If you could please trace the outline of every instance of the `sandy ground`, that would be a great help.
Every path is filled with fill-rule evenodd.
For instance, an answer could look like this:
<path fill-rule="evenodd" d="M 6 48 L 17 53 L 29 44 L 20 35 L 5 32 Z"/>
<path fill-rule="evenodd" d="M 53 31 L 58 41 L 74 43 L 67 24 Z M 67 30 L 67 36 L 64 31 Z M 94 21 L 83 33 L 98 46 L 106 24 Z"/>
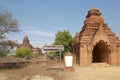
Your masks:
<path fill-rule="evenodd" d="M 120 80 L 120 67 L 111 66 L 107 67 L 83 67 L 75 66 L 74 69 L 75 67 L 75 71 L 70 73 L 67 72 L 66 74 L 65 72 L 66 78 L 65 80 Z"/>
<path fill-rule="evenodd" d="M 25 66 L 20 68 L 6 69 L 0 69 L 0 80 L 120 80 L 120 66 L 105 66 L 107 67 L 95 66 L 81 67 L 78 65 L 74 64 L 74 67 L 75 71 L 71 72 L 69 72 L 61 70 L 55 69 L 56 66 L 57 67 L 59 67 L 59 64 L 57 63 L 50 64 L 48 65 L 47 63 L 47 67 L 48 66 L 54 67 L 55 68 L 50 69 L 51 70 L 46 70 L 46 65 L 44 61 L 43 63 L 35 64 L 34 63 L 30 64 L 24 65 Z"/>

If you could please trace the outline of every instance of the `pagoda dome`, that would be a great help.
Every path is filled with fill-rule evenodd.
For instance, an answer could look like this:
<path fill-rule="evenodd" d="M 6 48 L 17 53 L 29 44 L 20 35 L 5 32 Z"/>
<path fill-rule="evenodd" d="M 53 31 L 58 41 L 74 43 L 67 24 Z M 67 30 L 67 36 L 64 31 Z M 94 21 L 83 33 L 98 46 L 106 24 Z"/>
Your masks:
<path fill-rule="evenodd" d="M 103 24 L 104 22 L 104 20 L 101 16 L 101 11 L 100 13 L 99 9 L 95 8 L 91 8 L 88 12 L 87 17 L 86 15 L 86 20 L 84 22 L 85 26 L 87 24 L 95 24 L 93 23 Z"/>

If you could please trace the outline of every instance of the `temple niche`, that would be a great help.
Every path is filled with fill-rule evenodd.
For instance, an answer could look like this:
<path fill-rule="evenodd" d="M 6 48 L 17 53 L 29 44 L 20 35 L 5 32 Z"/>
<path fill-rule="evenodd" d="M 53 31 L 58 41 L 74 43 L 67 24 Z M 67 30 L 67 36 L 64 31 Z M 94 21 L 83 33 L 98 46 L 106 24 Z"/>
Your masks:
<path fill-rule="evenodd" d="M 96 8 L 91 8 L 88 12 L 87 16 L 86 17 L 86 21 L 85 19 L 84 24 L 81 31 L 76 33 L 75 38 L 74 36 L 73 50 L 75 55 L 76 53 L 76 61 L 80 66 L 84 66 L 91 65 L 93 63 L 106 63 L 110 65 L 120 65 L 120 39 L 117 37 L 116 36 L 111 30 L 108 26 L 108 25 L 104 23 L 104 19 L 101 16 L 101 12 Z"/>
<path fill-rule="evenodd" d="M 28 36 L 26 35 L 25 37 L 24 35 L 23 42 L 20 46 L 17 47 L 19 48 L 23 47 L 28 48 L 33 52 L 31 53 L 38 52 L 40 54 L 42 54 L 42 50 L 39 48 L 35 48 L 30 44 Z"/>

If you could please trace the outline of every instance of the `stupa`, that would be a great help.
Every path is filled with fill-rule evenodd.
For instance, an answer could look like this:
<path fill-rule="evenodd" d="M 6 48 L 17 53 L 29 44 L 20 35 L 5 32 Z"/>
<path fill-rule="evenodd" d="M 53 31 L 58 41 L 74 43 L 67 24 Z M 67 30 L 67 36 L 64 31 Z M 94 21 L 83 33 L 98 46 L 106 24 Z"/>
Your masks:
<path fill-rule="evenodd" d="M 73 46 L 73 50 L 76 55 L 76 61 L 80 66 L 84 66 L 91 65 L 93 63 L 106 63 L 110 65 L 120 65 L 120 40 L 115 34 L 115 32 L 114 34 L 105 22 L 104 24 L 104 20 L 101 16 L 101 11 L 100 13 L 99 9 L 95 8 L 91 8 L 88 12 L 87 16 L 86 17 L 86 21 L 85 19 L 84 24 L 81 31 L 76 33 L 74 40 Z"/>
<path fill-rule="evenodd" d="M 34 54 L 34 52 L 38 52 L 40 55 L 42 52 L 42 50 L 41 49 L 37 47 L 38 48 L 34 48 L 30 43 L 29 39 L 27 35 L 25 35 L 23 39 L 23 43 L 19 46 L 18 47 L 18 48 L 22 47 L 29 48 Z"/>

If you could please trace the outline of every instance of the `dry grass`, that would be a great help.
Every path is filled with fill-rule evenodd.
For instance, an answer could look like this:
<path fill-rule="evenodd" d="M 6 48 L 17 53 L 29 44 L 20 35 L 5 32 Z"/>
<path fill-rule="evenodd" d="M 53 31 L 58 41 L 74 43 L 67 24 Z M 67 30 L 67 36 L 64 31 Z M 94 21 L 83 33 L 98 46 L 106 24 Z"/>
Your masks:
<path fill-rule="evenodd" d="M 7 80 L 21 80 L 26 78 L 27 76 L 27 79 L 26 80 L 28 79 L 31 80 L 30 78 L 32 78 L 34 76 L 39 76 L 37 75 L 42 76 L 46 76 L 55 80 L 62 80 L 62 79 L 64 75 L 61 76 L 60 74 L 63 74 L 63 71 L 57 70 L 47 70 L 46 72 L 46 66 L 45 65 L 47 64 L 43 63 L 41 64 L 29 64 L 24 67 L 20 68 L 12 69 L 8 69 L 0 70 L 0 76 L 2 76 L 6 77 Z M 40 78 L 39 80 L 41 80 Z"/>
<path fill-rule="evenodd" d="M 24 65 L 20 65 L 24 67 L 21 67 L 9 69 L 0 69 L 0 80 L 120 80 L 120 66 L 108 66 L 104 67 L 100 66 L 90 67 L 92 66 L 85 67 L 81 67 L 78 65 L 74 64 L 74 67 L 75 71 L 71 72 L 65 72 L 61 70 L 56 70 L 56 67 L 59 67 L 59 63 L 58 62 L 51 64 L 53 63 L 47 64 L 47 66 L 55 67 L 50 69 L 52 70 L 46 70 L 46 64 L 45 62 L 40 62 L 42 63 L 30 63 L 23 66 Z"/>
<path fill-rule="evenodd" d="M 46 63 L 45 60 L 46 59 L 40 58 L 37 59 L 33 59 L 32 58 L 31 63 L 23 64 L 16 65 L 19 67 L 13 66 L 11 67 L 13 68 L 9 67 L 11 68 L 7 67 L 9 68 L 4 68 L 4 65 L 0 70 L 0 80 L 34 80 L 31 78 L 41 78 L 39 79 L 35 79 L 38 80 L 42 80 L 42 78 L 44 78 L 43 80 L 49 80 L 45 78 L 49 78 L 51 80 L 63 80 L 64 76 L 64 72 L 60 70 L 57 69 L 57 70 L 54 68 L 58 67 L 59 63 L 53 61 L 52 63 L 48 64 L 47 65 L 48 66 L 54 66 L 56 67 L 49 70 L 46 70 Z M 3 58 L 2 60 L 2 57 L 0 61 L 5 62 L 9 62 L 9 59 L 11 63 L 11 61 L 15 61 L 17 60 L 12 57 L 8 57 L 10 58 Z M 21 61 L 20 59 L 19 61 Z"/>

